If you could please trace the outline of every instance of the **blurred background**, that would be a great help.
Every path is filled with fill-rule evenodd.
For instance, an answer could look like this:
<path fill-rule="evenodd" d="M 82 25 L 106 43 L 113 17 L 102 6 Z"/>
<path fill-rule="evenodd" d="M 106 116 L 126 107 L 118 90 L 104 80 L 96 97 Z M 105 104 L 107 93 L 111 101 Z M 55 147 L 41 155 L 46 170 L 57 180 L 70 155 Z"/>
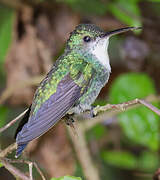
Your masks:
<path fill-rule="evenodd" d="M 84 0 L 0 0 L 0 108 L 0 127 L 2 127 L 14 118 L 31 104 L 36 87 L 44 75 L 48 72 L 58 56 L 62 54 L 69 34 L 79 23 L 93 23 L 99 26 L 106 31 L 128 26 L 143 26 L 142 31 L 125 33 L 111 38 L 109 48 L 109 52 L 112 70 L 109 82 L 102 90 L 95 104 L 104 105 L 108 103 L 119 103 L 134 99 L 155 96 L 153 104 L 159 108 L 160 75 L 160 0 Z M 85 132 L 85 138 L 93 164 L 98 170 L 100 180 L 149 180 L 153 179 L 153 175 L 160 165 L 159 129 L 160 119 L 156 114 L 144 107 L 138 107 L 108 118 L 107 114 L 102 123 L 97 124 Z M 52 177 L 60 177 L 66 175 L 73 175 L 88 180 L 84 176 L 84 172 L 70 137 L 63 122 L 61 122 L 41 137 L 28 145 L 25 157 L 37 162 L 48 179 Z M 14 135 L 18 122 L 4 132 L 0 134 L 0 148 L 3 149 L 15 141 Z M 0 179 L 11 180 L 15 178 L 2 166 L 0 169 Z M 16 166 L 27 173 L 28 169 L 27 165 L 17 164 Z M 33 171 L 35 180 L 41 179 L 37 172 Z M 14 158 L 14 152 L 8 157 Z"/>

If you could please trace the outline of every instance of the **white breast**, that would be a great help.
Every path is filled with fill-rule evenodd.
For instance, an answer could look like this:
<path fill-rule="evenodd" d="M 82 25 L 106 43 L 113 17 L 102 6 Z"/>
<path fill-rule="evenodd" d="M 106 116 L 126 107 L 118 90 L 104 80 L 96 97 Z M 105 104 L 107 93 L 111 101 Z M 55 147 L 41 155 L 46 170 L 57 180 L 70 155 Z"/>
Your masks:
<path fill-rule="evenodd" d="M 102 40 L 102 38 L 98 40 L 93 44 L 92 43 L 91 53 L 96 56 L 96 57 L 103 66 L 109 70 L 110 73 L 111 69 L 109 60 L 108 51 L 109 38 L 103 38 Z"/>

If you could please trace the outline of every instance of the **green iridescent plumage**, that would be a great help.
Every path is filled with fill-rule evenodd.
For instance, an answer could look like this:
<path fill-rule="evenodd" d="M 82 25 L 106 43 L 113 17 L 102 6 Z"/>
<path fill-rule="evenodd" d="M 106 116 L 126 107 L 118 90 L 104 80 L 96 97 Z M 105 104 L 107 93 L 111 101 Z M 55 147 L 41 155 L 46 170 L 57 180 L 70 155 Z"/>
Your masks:
<path fill-rule="evenodd" d="M 98 36 L 104 33 L 101 29 L 95 26 L 89 25 L 83 27 L 83 25 L 79 25 L 70 35 L 70 37 L 67 43 L 67 48 L 63 55 L 57 60 L 57 62 L 38 88 L 36 92 L 32 106 L 33 111 L 32 109 L 31 113 L 35 114 L 40 107 L 52 94 L 56 92 L 56 89 L 58 84 L 63 78 L 63 77 L 69 73 L 74 81 L 81 87 L 82 87 L 82 92 L 85 88 L 85 86 L 92 77 L 93 73 L 97 70 L 101 71 L 100 72 L 100 73 L 104 73 L 105 69 L 96 59 L 96 58 L 91 55 L 93 54 L 87 54 L 83 48 L 81 47 L 85 44 L 83 44 L 83 37 L 86 36 L 90 36 L 94 39 Z M 82 73 L 81 76 L 84 76 L 79 79 L 76 77 L 80 74 L 78 73 Z M 88 95 L 86 93 L 86 95 L 84 97 Z M 84 101 L 82 97 L 81 100 L 83 100 Z M 98 87 L 93 87 L 96 88 Z"/>

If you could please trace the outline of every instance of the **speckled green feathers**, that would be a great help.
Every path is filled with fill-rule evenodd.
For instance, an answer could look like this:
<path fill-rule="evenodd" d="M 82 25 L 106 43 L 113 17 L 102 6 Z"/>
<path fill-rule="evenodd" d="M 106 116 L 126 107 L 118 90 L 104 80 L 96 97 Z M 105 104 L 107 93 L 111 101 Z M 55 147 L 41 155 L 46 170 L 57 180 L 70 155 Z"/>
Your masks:
<path fill-rule="evenodd" d="M 52 94 L 56 92 L 56 89 L 58 84 L 64 77 L 66 75 L 69 73 L 74 81 L 81 87 L 88 83 L 88 81 L 91 77 L 94 70 L 93 67 L 92 63 L 88 63 L 84 58 L 83 55 L 76 51 L 77 48 L 81 48 L 82 41 L 84 36 L 89 35 L 95 37 L 96 37 L 104 33 L 100 28 L 92 24 L 87 24 L 85 25 L 81 24 L 76 27 L 74 31 L 70 34 L 70 38 L 67 42 L 67 47 L 70 46 L 70 48 L 66 48 L 66 50 L 62 56 L 58 59 L 56 63 L 48 74 L 46 78 L 42 81 L 35 94 L 34 100 L 32 106 L 31 114 L 34 114 L 40 107 Z M 82 78 L 78 78 L 78 77 L 81 73 Z M 88 58 L 92 59 L 90 57 L 86 57 Z"/>
<path fill-rule="evenodd" d="M 92 71 L 93 71 L 92 65 L 77 57 L 79 56 L 71 52 L 71 54 L 65 55 L 67 56 L 62 59 L 58 61 L 62 61 L 57 64 L 57 67 L 53 67 L 53 68 L 49 73 L 46 78 L 42 81 L 35 94 L 34 100 L 32 105 L 32 109 L 31 113 L 34 114 L 37 112 L 37 111 L 45 101 L 49 99 L 51 95 L 52 95 L 56 92 L 59 82 L 68 74 L 70 74 L 70 76 L 74 81 L 75 83 L 81 87 L 82 87 L 82 91 L 84 90 L 83 87 L 85 87 L 85 84 L 87 84 L 92 75 Z M 81 78 L 78 77 L 81 76 Z"/>
<path fill-rule="evenodd" d="M 75 29 L 75 30 L 70 33 L 70 36 L 67 42 L 67 47 L 68 49 L 77 48 L 81 48 L 80 43 L 82 46 L 83 42 L 83 37 L 88 35 L 92 37 L 93 39 L 100 35 L 104 34 L 104 31 L 102 30 L 97 26 L 93 24 L 82 24 L 78 25 Z"/>

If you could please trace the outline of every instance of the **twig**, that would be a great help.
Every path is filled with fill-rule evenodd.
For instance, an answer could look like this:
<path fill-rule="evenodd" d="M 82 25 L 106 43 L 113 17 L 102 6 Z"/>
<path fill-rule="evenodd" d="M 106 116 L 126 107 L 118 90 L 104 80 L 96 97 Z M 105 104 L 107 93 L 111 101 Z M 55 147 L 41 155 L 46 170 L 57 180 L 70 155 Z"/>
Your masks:
<path fill-rule="evenodd" d="M 0 158 L 0 160 L 7 170 L 11 172 L 11 174 L 12 174 L 16 177 L 14 178 L 19 178 L 25 180 L 30 180 L 30 178 L 23 173 L 18 169 L 5 160 L 5 158 Z"/>
<path fill-rule="evenodd" d="M 31 161 L 29 164 L 29 170 L 30 180 L 33 180 L 32 169 L 33 171 L 33 163 Z"/>
<path fill-rule="evenodd" d="M 42 172 L 38 166 L 36 162 L 34 162 L 22 159 L 15 159 L 17 160 L 13 159 L 15 160 L 4 158 L 10 163 L 21 163 L 28 164 L 28 165 L 32 163 L 36 169 L 37 171 L 40 175 L 42 179 L 42 180 L 46 180 L 46 179 Z"/>
<path fill-rule="evenodd" d="M 146 101 L 150 101 L 149 102 L 155 101 L 159 101 L 160 99 L 160 97 L 158 96 L 149 96 L 144 100 L 137 99 L 126 102 L 119 104 L 114 104 L 116 105 L 110 104 L 105 105 L 107 106 L 98 106 L 94 109 L 94 113 L 99 115 L 91 119 L 87 119 L 84 121 L 81 122 L 85 125 L 84 126 L 85 130 L 87 130 L 91 128 L 97 124 L 105 121 L 125 110 L 134 108 L 141 105 L 141 104 L 145 106 L 156 113 L 156 114 L 160 115 L 160 110 L 151 104 Z M 103 112 L 102 114 L 98 114 L 98 113 Z M 80 119 L 82 118 L 80 117 L 76 117 Z M 108 111 L 109 110 L 111 111 Z"/>
<path fill-rule="evenodd" d="M 160 116 L 160 110 L 156 107 L 149 103 L 144 100 L 139 99 L 138 102 L 142 104 L 154 112 L 158 115 Z"/>
<path fill-rule="evenodd" d="M 83 125 L 79 123 L 77 130 L 78 137 L 74 135 L 70 127 L 68 127 L 68 130 L 71 138 L 77 155 L 80 162 L 85 176 L 87 180 L 100 180 L 99 174 L 97 168 L 95 168 L 91 159 L 90 153 L 88 148 L 87 145 L 85 138 L 85 134 L 84 129 L 82 126 Z"/>
<path fill-rule="evenodd" d="M 23 117 L 28 110 L 27 108 L 25 111 L 24 111 L 14 119 L 4 126 L 5 127 L 0 128 L 0 133 L 4 131 L 11 126 L 21 118 Z"/>
<path fill-rule="evenodd" d="M 42 172 L 38 166 L 35 162 L 33 162 L 35 167 L 41 176 L 42 180 L 46 180 L 46 179 Z"/>
<path fill-rule="evenodd" d="M 14 143 L 8 146 L 8 147 L 1 151 L 0 152 L 0 157 L 5 157 L 6 156 L 14 150 L 15 150 L 17 146 L 16 143 Z"/>
<path fill-rule="evenodd" d="M 151 104 L 146 101 L 146 100 L 139 99 L 136 99 L 126 102 L 118 104 L 108 104 L 105 106 L 97 106 L 94 110 L 94 114 L 97 115 L 97 113 L 101 112 L 102 111 L 106 111 L 110 109 L 116 109 L 122 111 L 123 111 L 130 107 L 131 106 L 138 104 L 141 104 L 145 106 L 156 113 L 156 114 L 160 116 L 160 110 Z"/>

